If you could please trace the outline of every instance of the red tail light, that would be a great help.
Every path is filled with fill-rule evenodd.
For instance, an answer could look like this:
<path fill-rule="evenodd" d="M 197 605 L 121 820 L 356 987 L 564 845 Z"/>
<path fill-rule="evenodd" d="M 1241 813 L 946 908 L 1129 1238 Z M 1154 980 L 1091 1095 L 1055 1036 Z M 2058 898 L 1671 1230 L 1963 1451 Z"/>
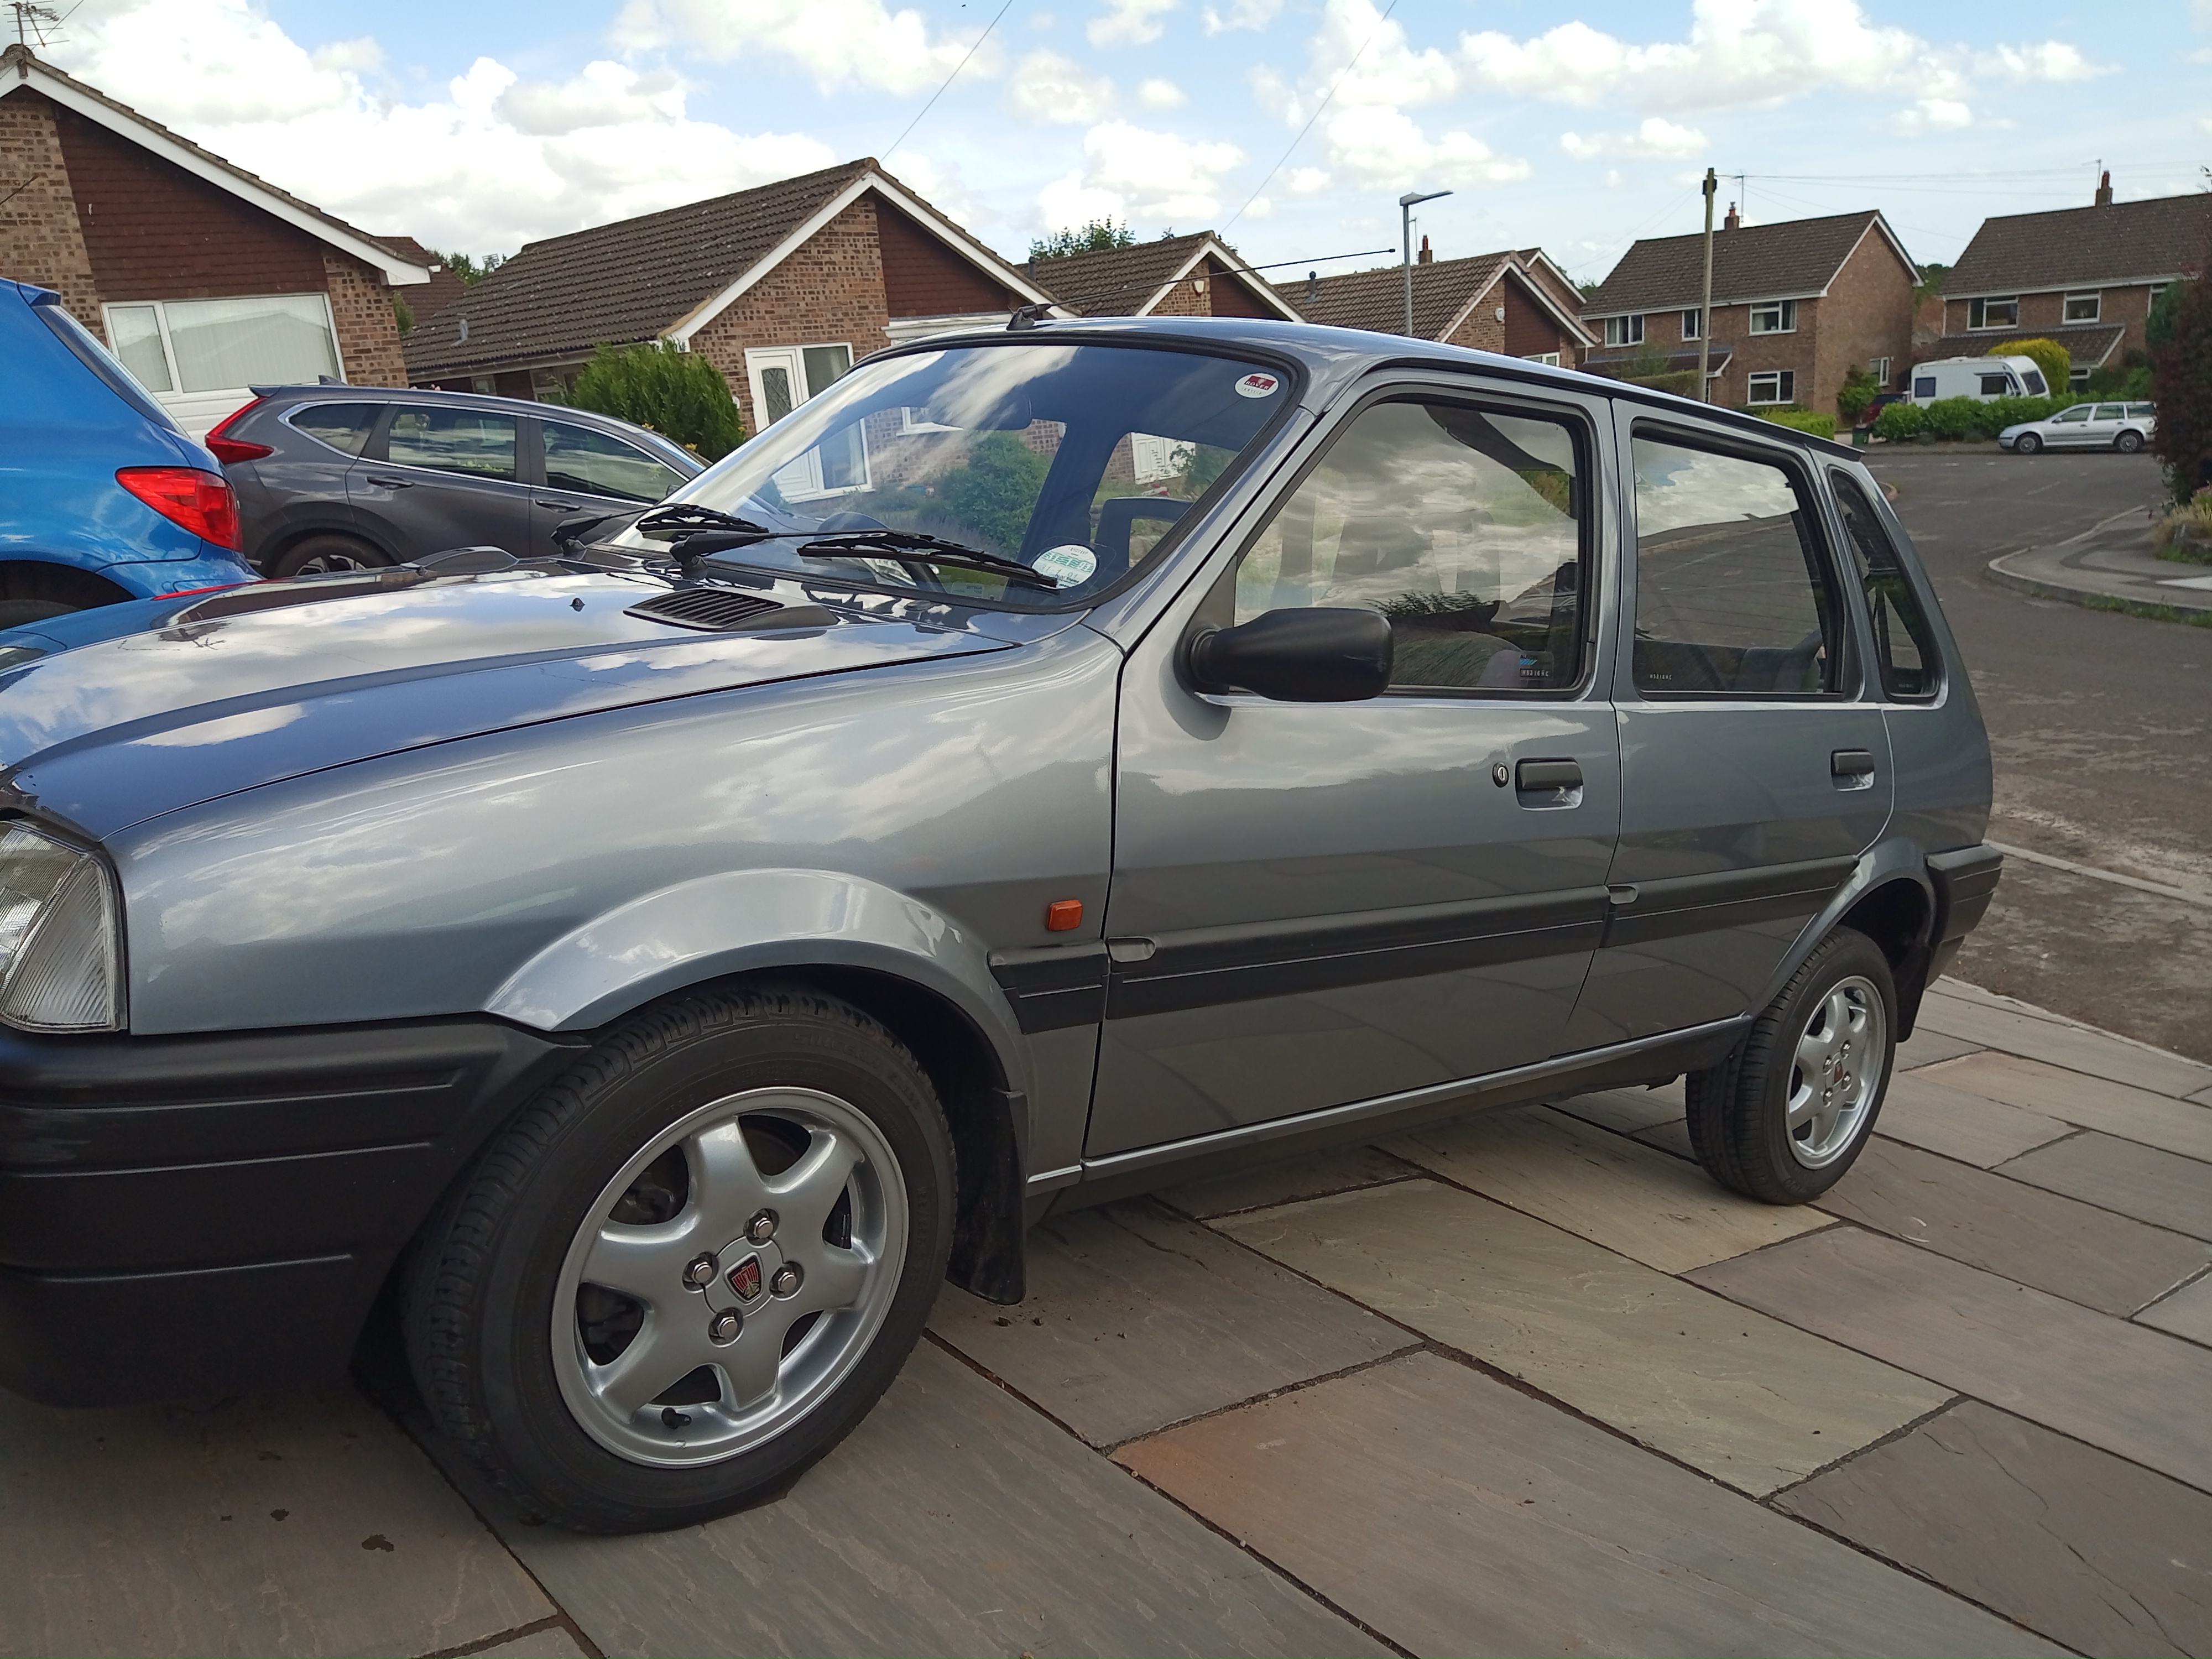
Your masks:
<path fill-rule="evenodd" d="M 260 459 L 274 453 L 272 447 L 226 436 L 228 429 L 264 400 L 257 398 L 228 416 L 214 428 L 204 441 L 208 448 L 225 465 Z"/>
<path fill-rule="evenodd" d="M 195 467 L 125 467 L 116 473 L 118 484 L 167 519 L 205 540 L 235 552 L 242 548 L 237 501 L 229 483 L 220 475 Z"/>

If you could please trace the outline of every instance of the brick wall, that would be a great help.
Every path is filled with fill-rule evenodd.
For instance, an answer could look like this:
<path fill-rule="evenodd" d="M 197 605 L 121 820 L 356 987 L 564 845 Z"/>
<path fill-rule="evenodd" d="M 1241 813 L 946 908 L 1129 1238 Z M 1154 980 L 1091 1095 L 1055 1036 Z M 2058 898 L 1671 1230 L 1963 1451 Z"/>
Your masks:
<path fill-rule="evenodd" d="M 694 336 L 690 345 L 722 371 L 738 402 L 748 434 L 759 431 L 744 354 L 748 347 L 848 343 L 856 361 L 886 345 L 888 313 L 876 202 L 864 195 Z"/>
<path fill-rule="evenodd" d="M 408 382 L 390 288 L 379 272 L 333 249 L 323 255 L 325 283 L 345 378 L 353 385 L 403 386 Z"/>
<path fill-rule="evenodd" d="M 1148 314 L 1154 316 L 1206 316 L 1213 314 L 1211 307 L 1211 293 L 1201 295 L 1195 292 L 1190 281 L 1187 279 L 1177 283 Z M 1133 290 L 1127 297 L 1115 296 L 1117 307 L 1124 305 L 1132 310 L 1146 298 L 1142 290 Z M 1210 291 L 1213 285 L 1210 280 L 1207 284 Z"/>
<path fill-rule="evenodd" d="M 1446 343 L 1471 349 L 1499 353 L 1506 352 L 1508 322 L 1499 320 L 1495 313 L 1507 297 L 1501 284 L 1496 282 L 1470 306 L 1456 329 L 1446 336 Z M 1508 319 L 1512 314 L 1508 306 Z"/>
<path fill-rule="evenodd" d="M 1259 278 L 1231 276 L 1221 262 L 1209 258 L 1206 266 L 1209 273 L 1207 301 L 1209 314 L 1218 317 L 1262 319 L 1278 318 L 1280 314 L 1262 302 L 1245 284 L 1256 282 Z"/>
<path fill-rule="evenodd" d="M 0 193 L 15 192 L 0 207 L 0 275 L 55 289 L 74 316 L 105 337 L 93 270 L 72 194 L 70 174 L 54 119 L 55 106 L 37 94 L 19 90 L 0 100 Z"/>
<path fill-rule="evenodd" d="M 1507 314 L 1503 328 L 1503 350 L 1509 356 L 1525 357 L 1555 352 L 1561 354 L 1563 363 L 1571 365 L 1574 361 L 1571 342 L 1520 276 L 1510 271 L 1492 293 L 1503 297 Z"/>
<path fill-rule="evenodd" d="M 1827 295 L 1818 303 L 1820 321 L 1814 343 L 1813 385 L 1800 384 L 1797 400 L 1809 410 L 1832 414 L 1846 374 L 1879 356 L 1890 358 L 1893 378 L 1904 368 L 1911 349 L 1914 305 L 1911 273 L 1883 236 L 1870 228 L 1832 280 Z M 1806 307 L 1801 303 L 1801 329 Z"/>
<path fill-rule="evenodd" d="M 1022 301 L 952 251 L 939 237 L 884 202 L 875 203 L 875 222 L 881 246 L 884 290 L 889 316 L 897 318 L 1010 310 Z"/>
<path fill-rule="evenodd" d="M 2154 291 L 2148 283 L 2071 291 L 2101 294 L 2100 325 L 2118 325 L 2124 329 L 2124 336 L 2106 362 L 2117 368 L 2127 351 L 2147 349 L 2146 325 Z M 1990 345 L 2013 337 L 2030 337 L 2047 333 L 2063 325 L 2063 291 L 2019 295 L 2020 320 L 2015 329 L 1984 331 Z M 1945 334 L 1968 333 L 1971 310 L 1966 299 L 1945 299 L 1943 321 Z"/>

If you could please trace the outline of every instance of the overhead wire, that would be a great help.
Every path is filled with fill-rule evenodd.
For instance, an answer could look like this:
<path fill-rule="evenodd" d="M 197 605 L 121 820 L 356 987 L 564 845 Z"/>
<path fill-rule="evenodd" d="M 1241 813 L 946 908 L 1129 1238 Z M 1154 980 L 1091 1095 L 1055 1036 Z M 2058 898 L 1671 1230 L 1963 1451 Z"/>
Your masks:
<path fill-rule="evenodd" d="M 964 69 L 1012 5 L 1013 0 L 1005 0 L 999 10 L 936 91 L 910 121 L 894 143 L 878 159 L 884 162 L 902 147 L 912 132 Z"/>
<path fill-rule="evenodd" d="M 1290 143 L 1240 207 L 1222 226 L 1223 234 L 1244 215 L 1302 142 L 1389 20 L 1399 1 L 1390 0 L 1374 27 Z"/>

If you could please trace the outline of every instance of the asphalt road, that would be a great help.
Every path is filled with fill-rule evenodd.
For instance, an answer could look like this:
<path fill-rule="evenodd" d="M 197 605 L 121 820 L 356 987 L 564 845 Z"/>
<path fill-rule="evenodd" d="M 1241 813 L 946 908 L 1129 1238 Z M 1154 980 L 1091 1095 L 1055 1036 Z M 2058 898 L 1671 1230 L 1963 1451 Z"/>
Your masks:
<path fill-rule="evenodd" d="M 1996 903 L 1953 971 L 1986 988 L 2202 1059 L 2212 1059 L 2212 630 L 2028 598 L 1994 585 L 1982 574 L 1993 556 L 2063 540 L 2124 514 L 2141 514 L 2160 495 L 2158 467 L 2148 457 L 1914 452 L 1870 457 L 1928 566 L 1965 655 L 1990 731 L 1996 769 L 1991 839 L 2201 894 L 2206 902 L 2193 905 L 2112 883 L 2011 860 Z"/>

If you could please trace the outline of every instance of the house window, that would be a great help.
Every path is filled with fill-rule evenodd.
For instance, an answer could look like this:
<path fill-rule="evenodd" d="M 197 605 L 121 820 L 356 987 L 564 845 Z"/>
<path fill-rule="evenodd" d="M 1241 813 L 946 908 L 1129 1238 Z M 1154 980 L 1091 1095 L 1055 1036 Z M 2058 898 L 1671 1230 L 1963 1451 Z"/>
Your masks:
<path fill-rule="evenodd" d="M 1748 403 L 1753 405 L 1787 404 L 1795 402 L 1794 370 L 1754 372 L 1748 377 Z"/>
<path fill-rule="evenodd" d="M 1702 337 L 1702 321 L 1700 309 L 1690 308 L 1683 311 L 1680 315 L 1680 338 L 1686 342 L 1697 341 Z"/>
<path fill-rule="evenodd" d="M 2094 323 L 2100 320 L 2101 295 L 2099 292 L 2066 294 L 2063 306 L 2063 321 L 2069 324 Z"/>
<path fill-rule="evenodd" d="M 1974 330 L 2002 328 L 2008 329 L 2018 326 L 2018 299 L 2012 297 L 1972 299 L 1969 302 L 1969 328 Z"/>
<path fill-rule="evenodd" d="M 1642 313 L 1604 319 L 1604 342 L 1608 347 L 1640 345 L 1644 341 L 1644 319 Z"/>
<path fill-rule="evenodd" d="M 198 393 L 241 392 L 255 384 L 313 384 L 320 378 L 339 379 L 341 372 L 327 295 L 318 294 L 117 304 L 104 307 L 109 335 L 121 360 L 151 392 L 173 398 Z"/>
<path fill-rule="evenodd" d="M 1868 369 L 1879 386 L 1886 389 L 1890 383 L 1893 360 L 1888 356 L 1881 356 L 1868 360 Z"/>
<path fill-rule="evenodd" d="M 1557 351 L 1526 355 L 1524 360 L 1547 366 L 1559 367 L 1561 363 L 1561 354 Z"/>
<path fill-rule="evenodd" d="M 1753 334 L 1768 334 L 1794 331 L 1796 326 L 1796 301 L 1790 300 L 1754 303 L 1750 309 L 1749 331 Z"/>
<path fill-rule="evenodd" d="M 2069 374 L 2069 387 L 2085 387 L 2090 377 L 2091 370 L 2087 365 L 2071 367 Z"/>

